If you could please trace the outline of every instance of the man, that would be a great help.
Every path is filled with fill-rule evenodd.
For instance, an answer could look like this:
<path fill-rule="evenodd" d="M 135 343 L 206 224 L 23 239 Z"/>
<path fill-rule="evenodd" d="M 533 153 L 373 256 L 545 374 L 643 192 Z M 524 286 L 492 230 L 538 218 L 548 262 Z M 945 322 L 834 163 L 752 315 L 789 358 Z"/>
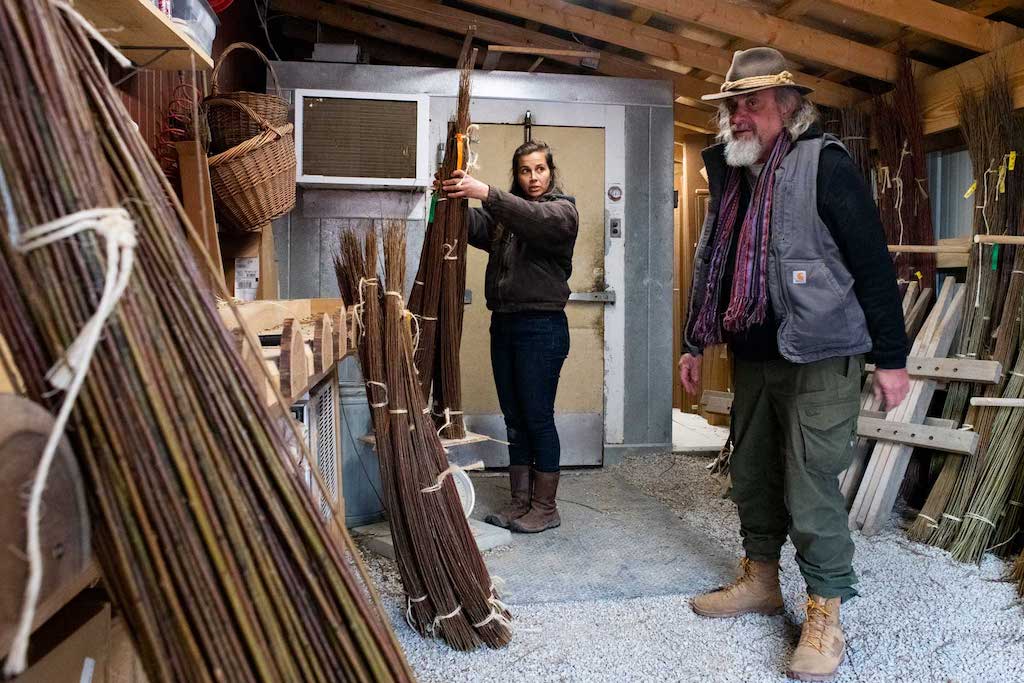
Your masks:
<path fill-rule="evenodd" d="M 840 603 L 856 594 L 847 512 L 836 477 L 848 466 L 858 413 L 864 355 L 870 351 L 877 368 L 873 388 L 891 410 L 906 396 L 909 384 L 905 367 L 907 344 L 895 273 L 871 192 L 840 141 L 821 132 L 813 106 L 803 98 L 812 89 L 794 83 L 778 50 L 761 47 L 737 52 L 720 93 L 703 98 L 720 101 L 719 144 L 703 151 L 712 201 L 697 249 L 680 376 L 684 388 L 693 393 L 699 384 L 702 348 L 726 341 L 734 357 L 733 449 L 730 468 L 745 554 L 737 582 L 692 600 L 693 611 L 707 617 L 730 617 L 748 613 L 777 614 L 784 606 L 779 581 L 779 556 L 788 532 L 807 588 L 806 616 L 800 641 L 786 672 L 797 680 L 831 680 L 842 660 L 846 643 L 839 623 Z"/>

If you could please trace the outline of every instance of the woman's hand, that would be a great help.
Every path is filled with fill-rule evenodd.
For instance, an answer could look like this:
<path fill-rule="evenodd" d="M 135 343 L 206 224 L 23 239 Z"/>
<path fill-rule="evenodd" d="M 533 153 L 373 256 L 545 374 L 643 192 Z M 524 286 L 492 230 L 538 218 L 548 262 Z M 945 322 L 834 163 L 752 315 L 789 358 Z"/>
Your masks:
<path fill-rule="evenodd" d="M 442 183 L 442 189 L 448 198 L 466 198 L 477 199 L 482 201 L 486 199 L 489 193 L 489 186 L 467 174 L 464 170 L 456 170 L 450 179 L 446 180 Z"/>
<path fill-rule="evenodd" d="M 702 357 L 684 353 L 681 357 L 678 364 L 680 381 L 684 389 L 689 393 L 694 394 L 699 389 L 701 380 Z"/>

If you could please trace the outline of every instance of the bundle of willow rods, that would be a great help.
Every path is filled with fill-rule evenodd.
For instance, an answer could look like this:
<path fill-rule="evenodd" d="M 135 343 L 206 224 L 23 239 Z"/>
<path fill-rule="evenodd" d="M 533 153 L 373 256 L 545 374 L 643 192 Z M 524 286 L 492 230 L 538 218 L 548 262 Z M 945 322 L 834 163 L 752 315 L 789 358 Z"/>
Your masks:
<path fill-rule="evenodd" d="M 465 198 L 454 199 L 441 196 L 439 191 L 432 196 L 431 213 L 409 306 L 420 326 L 416 363 L 417 375 L 423 396 L 428 400 L 433 388 L 433 413 L 446 439 L 464 439 L 466 432 L 462 409 L 460 355 L 463 322 L 468 236 L 468 204 Z M 470 77 L 476 54 L 474 50 L 460 65 L 460 78 L 456 117 L 448 126 L 448 142 L 439 172 L 440 179 L 449 179 L 455 170 L 468 170 L 469 160 L 468 131 L 469 127 Z"/>
<path fill-rule="evenodd" d="M 385 502 L 400 573 L 407 598 L 406 619 L 423 636 L 438 636 L 456 650 L 472 650 L 483 644 L 493 648 L 505 646 L 511 638 L 508 612 L 499 598 L 464 515 L 448 462 L 415 376 L 413 356 L 412 313 L 404 308 L 401 289 L 405 270 L 405 224 L 391 220 L 384 225 L 383 243 L 385 259 L 384 276 L 377 275 L 377 234 L 371 228 L 362 246 L 352 230 L 341 233 L 341 248 L 335 264 L 340 290 L 345 300 L 357 301 L 360 334 L 359 355 L 373 422 Z"/>
<path fill-rule="evenodd" d="M 125 617 L 150 681 L 409 681 L 413 678 L 380 607 L 367 599 L 368 582 L 344 528 L 328 528 L 286 453 L 284 438 L 219 318 L 187 241 L 198 239 L 154 159 L 107 80 L 80 23 L 48 1 L 11 1 L 0 4 L 0 171 L 0 284 L 0 331 L 17 351 L 13 357 L 32 397 L 55 409 L 63 394 L 45 394 L 44 375 L 63 355 L 96 308 L 108 263 L 105 232 L 83 231 L 25 253 L 22 244 L 28 229 L 87 210 L 124 207 L 134 228 L 134 267 L 126 289 L 106 323 L 66 429 L 84 475 L 94 522 L 94 546 L 108 591 Z"/>
<path fill-rule="evenodd" d="M 1024 198 L 1024 187 L 1020 173 L 1009 171 L 1010 153 L 1024 143 L 1020 119 L 1013 114 L 1013 104 L 1004 67 L 997 64 L 988 74 L 980 91 L 962 87 L 956 104 L 976 180 L 971 198 L 976 208 L 972 234 L 1020 234 L 1021 214 L 1019 205 Z M 1022 282 L 1012 274 L 1024 268 L 1024 256 L 1019 249 L 1000 249 L 998 245 L 979 244 L 971 253 L 967 277 L 969 296 L 956 354 L 959 358 L 997 360 L 1007 369 L 1015 360 L 1017 349 L 1015 328 Z M 968 410 L 969 398 L 979 395 L 998 397 L 1002 395 L 1003 385 L 980 386 L 962 382 L 952 382 L 948 388 L 942 417 L 971 424 L 982 437 L 978 455 L 970 458 L 946 456 L 920 516 L 910 530 L 910 537 L 948 549 L 956 536 L 983 467 L 993 425 L 993 411 Z"/>
<path fill-rule="evenodd" d="M 836 136 L 846 147 L 867 182 L 871 180 L 870 125 L 869 115 L 860 107 L 850 106 L 839 108 L 830 108 L 824 113 L 825 127 L 828 132 Z"/>
<path fill-rule="evenodd" d="M 978 410 L 991 414 L 992 425 L 988 435 L 983 467 L 958 529 L 956 537 L 949 547 L 953 557 L 964 562 L 980 562 L 983 555 L 990 547 L 1000 517 L 1004 512 L 1019 463 L 1024 455 L 1024 409 L 986 407 Z M 1002 398 L 1024 398 L 1024 353 L 1019 353 L 1019 322 L 1011 333 L 1017 340 L 1018 352 L 1015 364 L 1001 395 Z M 1021 279 L 1021 275 L 1014 275 L 1015 279 Z M 1015 312 L 1014 317 L 1019 319 L 1019 315 Z"/>
<path fill-rule="evenodd" d="M 879 210 L 889 244 L 932 245 L 934 241 L 922 123 L 910 59 L 904 53 L 895 89 L 875 102 L 873 124 L 878 140 L 878 165 L 876 169 Z M 895 254 L 895 263 L 898 277 L 904 281 L 920 280 L 922 287 L 934 287 L 936 262 L 934 254 Z"/>

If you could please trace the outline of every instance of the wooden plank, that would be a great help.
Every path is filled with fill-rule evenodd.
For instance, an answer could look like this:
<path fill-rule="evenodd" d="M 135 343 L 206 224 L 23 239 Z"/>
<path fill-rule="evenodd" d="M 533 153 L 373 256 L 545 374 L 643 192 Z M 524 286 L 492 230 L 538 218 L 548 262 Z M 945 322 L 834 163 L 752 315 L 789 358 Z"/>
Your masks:
<path fill-rule="evenodd" d="M 325 313 L 317 316 L 314 322 L 314 333 L 312 347 L 314 362 L 313 370 L 314 374 L 322 373 L 334 363 L 335 357 L 335 336 L 331 317 Z"/>
<path fill-rule="evenodd" d="M 878 48 L 862 44 L 840 36 L 782 19 L 762 11 L 723 0 L 704 0 L 700 2 L 679 2 L 675 0 L 630 0 L 631 5 L 643 7 L 672 18 L 700 25 L 730 35 L 746 39 L 758 44 L 769 45 L 785 53 L 842 68 L 881 80 L 895 83 L 899 70 L 899 58 L 895 55 Z"/>
<path fill-rule="evenodd" d="M 189 219 L 202 241 L 203 246 L 215 264 L 223 264 L 215 217 L 211 184 L 206 154 L 197 140 L 176 142 L 183 207 Z M 205 263 L 205 258 L 197 254 L 198 263 Z M 225 284 L 222 269 L 219 283 L 213 284 Z M 208 269 L 202 269 L 205 274 L 209 274 Z"/>
<path fill-rule="evenodd" d="M 686 106 L 676 101 L 673 106 L 674 122 L 678 126 L 708 134 L 714 134 L 717 132 L 715 128 L 714 119 L 717 113 L 706 110 L 701 110 Z"/>
<path fill-rule="evenodd" d="M 954 429 L 958 427 L 958 423 L 952 420 L 934 417 L 926 417 L 922 425 L 948 429 Z M 860 416 L 868 418 L 880 419 L 884 420 L 886 415 L 885 411 L 867 410 L 860 410 Z"/>
<path fill-rule="evenodd" d="M 664 31 L 600 11 L 561 0 L 468 0 L 472 4 L 522 18 L 533 18 L 549 26 L 623 47 L 672 63 L 664 64 L 665 68 L 697 68 L 722 77 L 727 73 L 732 61 L 731 51 L 697 41 L 668 31 Z M 794 71 L 795 80 L 816 89 L 810 99 L 834 107 L 846 106 L 866 98 L 866 93 L 814 76 Z"/>
<path fill-rule="evenodd" d="M 905 315 L 905 331 L 909 340 L 915 338 L 924 320 L 932 300 L 932 288 L 927 288 L 917 299 L 908 314 Z"/>
<path fill-rule="evenodd" d="M 920 447 L 963 455 L 975 455 L 979 443 L 980 435 L 975 432 L 916 424 L 897 422 L 885 419 L 860 416 L 858 420 L 857 427 L 858 435 L 865 438 L 913 447 Z"/>
<path fill-rule="evenodd" d="M 706 412 L 724 415 L 730 415 L 733 401 L 733 394 L 729 392 L 707 390 L 701 395 L 701 409 Z"/>
<path fill-rule="evenodd" d="M 281 338 L 280 355 L 278 359 L 278 368 L 280 375 L 280 387 L 281 393 L 286 400 L 291 401 L 300 396 L 307 384 L 310 375 L 305 352 L 306 347 L 300 334 L 298 325 L 294 319 L 286 319 Z"/>
<path fill-rule="evenodd" d="M 979 90 L 986 76 L 994 65 L 1001 63 L 1006 66 L 1014 109 L 1024 108 L 1024 41 L 1018 41 L 1004 47 L 918 81 L 918 94 L 924 131 L 927 135 L 955 128 L 959 125 L 955 103 L 962 83 L 972 90 Z"/>
<path fill-rule="evenodd" d="M 463 32 L 471 26 L 476 26 L 476 36 L 482 40 L 500 44 L 525 45 L 557 49 L 579 49 L 579 44 L 550 35 L 526 29 L 481 15 L 423 0 L 349 0 L 347 4 L 367 8 L 445 31 Z M 698 99 L 701 95 L 717 91 L 717 85 L 677 72 L 668 70 L 607 52 L 602 52 L 597 71 L 610 76 L 666 80 L 673 82 L 677 95 Z M 344 17 L 348 7 L 310 0 L 271 0 L 271 6 L 277 11 L 334 26 L 344 27 Z M 577 65 L 579 60 L 555 57 L 556 61 Z"/>
<path fill-rule="evenodd" d="M 1004 22 L 995 21 L 931 0 L 900 0 L 896 2 L 889 0 L 827 0 L 831 4 L 846 8 L 876 18 L 886 20 L 932 38 L 979 52 L 987 52 L 1024 37 L 1020 28 Z"/>
<path fill-rule="evenodd" d="M 869 439 L 859 438 L 854 447 L 849 466 L 839 476 L 840 488 L 848 507 L 852 508 L 863 482 L 864 476 L 868 468 L 868 459 L 875 443 Z M 952 280 L 948 277 L 933 310 L 933 315 L 929 317 L 922 331 L 911 336 L 914 340 L 912 353 L 918 352 L 934 329 L 934 325 L 943 308 L 947 306 L 953 292 L 951 284 Z M 861 397 L 861 411 L 874 411 L 882 408 L 881 399 L 875 396 L 873 390 L 873 375 L 868 375 L 864 384 Z"/>
<path fill-rule="evenodd" d="M 194 40 L 178 27 L 149 0 L 76 0 L 73 7 L 87 19 L 113 44 L 119 47 L 123 54 L 138 65 L 146 64 L 146 68 L 169 70 L 191 70 L 193 61 L 189 55 L 194 55 L 194 63 L 197 70 L 213 69 L 213 60 Z"/>
<path fill-rule="evenodd" d="M 975 397 L 970 400 L 971 407 L 989 407 L 1012 408 L 1024 408 L 1024 398 L 1009 398 L 987 397 Z"/>
<path fill-rule="evenodd" d="M 492 45 L 488 47 L 488 52 L 513 54 L 536 55 L 547 57 L 567 57 L 577 59 L 598 59 L 600 55 L 599 51 L 591 50 L 546 48 L 522 46 Z"/>
<path fill-rule="evenodd" d="M 814 7 L 820 3 L 819 0 L 789 0 L 777 9 L 774 13 L 778 18 L 794 21 L 798 20 L 810 11 Z"/>
<path fill-rule="evenodd" d="M 865 477 L 869 486 L 862 485 L 850 516 L 865 534 L 873 534 L 880 530 L 892 509 L 913 450 L 910 446 L 899 444 L 882 444 L 876 446 L 868 468 L 871 478 Z M 965 285 L 956 285 L 956 293 L 948 306 L 937 304 L 933 311 L 942 311 L 941 317 L 931 326 L 925 325 L 931 333 L 921 355 L 943 357 L 947 355 L 963 314 L 965 295 Z M 913 379 L 908 397 L 901 406 L 890 412 L 889 418 L 900 422 L 917 423 L 923 422 L 936 388 L 936 381 L 928 379 Z"/>
<path fill-rule="evenodd" d="M 893 244 L 887 245 L 889 253 L 922 253 L 929 254 L 952 253 L 956 254 L 967 253 L 970 251 L 970 246 L 962 244 L 953 244 L 948 243 L 944 244 L 928 245 Z"/>
<path fill-rule="evenodd" d="M 929 378 L 989 384 L 995 384 L 1001 381 L 1003 373 L 1002 365 L 998 361 L 949 358 L 929 358 L 909 357 L 907 361 L 907 370 L 911 377 Z M 871 373 L 875 369 L 873 365 L 869 364 L 866 369 Z"/>
<path fill-rule="evenodd" d="M 997 244 L 1020 245 L 1024 245 L 1024 235 L 979 235 L 974 235 L 973 242 L 976 244 Z"/>

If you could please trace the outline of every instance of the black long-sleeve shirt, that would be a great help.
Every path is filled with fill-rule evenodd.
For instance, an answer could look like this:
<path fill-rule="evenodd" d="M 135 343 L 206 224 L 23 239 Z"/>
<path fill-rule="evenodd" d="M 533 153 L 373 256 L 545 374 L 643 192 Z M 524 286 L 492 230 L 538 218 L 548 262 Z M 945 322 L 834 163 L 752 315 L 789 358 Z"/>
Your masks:
<path fill-rule="evenodd" d="M 892 295 L 892 284 L 896 279 L 896 272 L 886 246 L 886 238 L 870 188 L 848 154 L 832 145 L 821 151 L 817 181 L 817 203 L 819 216 L 828 228 L 854 280 L 854 290 L 864 312 L 873 345 L 869 358 L 881 369 L 905 368 L 908 345 L 899 301 Z M 766 320 L 745 333 L 735 334 L 726 333 L 726 340 L 735 356 L 748 360 L 768 360 L 781 358 L 777 340 L 778 323 L 770 305 Z M 722 288 L 726 302 L 731 288 L 736 240 L 733 240 Z M 751 187 L 745 178 L 742 183 L 737 230 L 741 224 L 750 201 Z"/>

